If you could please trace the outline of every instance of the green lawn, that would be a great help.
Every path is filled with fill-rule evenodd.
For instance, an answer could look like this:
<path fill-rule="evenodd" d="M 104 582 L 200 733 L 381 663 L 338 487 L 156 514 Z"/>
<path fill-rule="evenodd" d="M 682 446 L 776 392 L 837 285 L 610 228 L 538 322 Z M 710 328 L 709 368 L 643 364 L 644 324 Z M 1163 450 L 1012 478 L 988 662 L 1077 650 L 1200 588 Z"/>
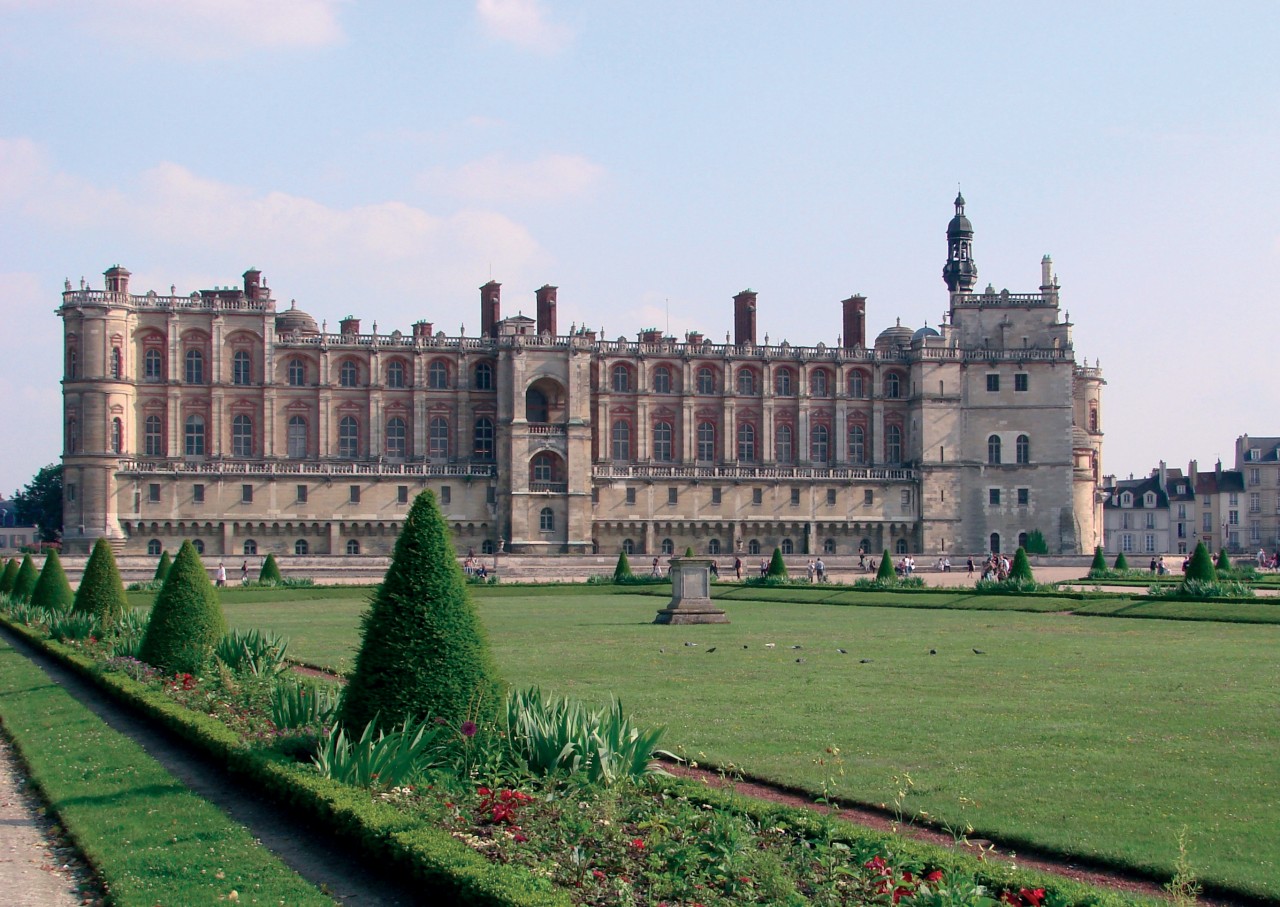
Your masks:
<path fill-rule="evenodd" d="M 844 607 L 808 602 L 727 601 L 732 624 L 667 628 L 649 623 L 662 601 L 651 596 L 614 594 L 589 588 L 536 590 L 497 587 L 480 589 L 480 608 L 506 679 L 601 702 L 614 692 L 642 723 L 668 725 L 666 746 L 696 758 L 816 791 L 832 769 L 814 765 L 827 746 L 839 746 L 846 761 L 839 791 L 852 800 L 889 802 L 893 776 L 907 770 L 916 782 L 906 808 L 976 825 L 980 833 L 1168 874 L 1176 854 L 1176 832 L 1187 825 L 1190 859 L 1203 879 L 1280 899 L 1280 740 L 1276 687 L 1280 671 L 1280 627 L 1196 620 L 1135 620 L 1012 611 L 976 611 L 961 595 L 944 610 L 935 594 L 911 607 Z M 270 628 L 291 637 L 290 654 L 319 664 L 350 664 L 367 590 L 298 590 L 250 595 L 245 591 L 225 603 L 232 625 Z M 1140 604 L 1117 599 L 1097 602 L 1064 601 L 1060 607 L 1132 610 Z M 1140 608 L 1186 608 L 1186 603 L 1143 603 Z M 962 795 L 980 803 L 961 812 Z M 797 599 L 826 592 L 800 589 Z"/>

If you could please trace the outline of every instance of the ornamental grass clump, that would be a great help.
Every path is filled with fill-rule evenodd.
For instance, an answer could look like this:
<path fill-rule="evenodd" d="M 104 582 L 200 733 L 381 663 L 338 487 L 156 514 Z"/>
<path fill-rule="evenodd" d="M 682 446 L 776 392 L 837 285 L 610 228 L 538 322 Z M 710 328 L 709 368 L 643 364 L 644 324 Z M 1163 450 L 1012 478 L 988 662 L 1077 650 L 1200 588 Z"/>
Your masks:
<path fill-rule="evenodd" d="M 184 541 L 163 586 L 157 596 L 140 650 L 140 658 L 164 673 L 197 673 L 209 663 L 215 647 L 227 629 L 219 598 L 194 548 L 189 541 Z"/>
<path fill-rule="evenodd" d="M 340 726 L 322 742 L 313 762 L 318 772 L 324 777 L 362 788 L 392 788 L 415 783 L 427 770 L 446 763 L 442 740 L 445 726 L 427 718 L 418 723 L 406 718 L 398 725 L 379 731 L 372 720 L 366 725 L 360 738 L 352 740 Z"/>
<path fill-rule="evenodd" d="M 278 584 L 282 583 L 282 576 L 277 562 L 273 554 L 269 552 L 260 570 L 258 581 L 261 584 Z"/>
<path fill-rule="evenodd" d="M 283 680 L 272 687 L 270 695 L 270 717 L 277 728 L 288 730 L 331 725 L 335 719 L 340 702 L 340 689 L 334 686 L 295 680 Z"/>
<path fill-rule="evenodd" d="M 72 608 L 74 612 L 93 616 L 104 629 L 110 629 L 130 609 L 121 578 L 110 546 L 105 539 L 99 538 L 95 543 L 75 597 Z"/>
<path fill-rule="evenodd" d="M 491 724 L 501 707 L 503 690 L 483 626 L 469 596 L 446 526 L 432 491 L 423 491 L 413 503 L 397 541 L 391 565 L 362 620 L 362 640 L 339 718 L 347 728 L 363 728 L 371 722 L 388 729 L 406 718 L 439 718 L 456 725 L 465 720 Z"/>
<path fill-rule="evenodd" d="M 214 656 L 235 673 L 263 677 L 276 677 L 290 670 L 290 666 L 286 658 L 288 640 L 273 633 L 253 629 L 246 631 L 233 629 L 220 639 L 214 649 Z"/>
<path fill-rule="evenodd" d="M 14 585 L 19 569 L 19 565 L 17 559 L 11 558 L 7 563 L 3 571 L 0 571 L 0 595 L 10 595 L 13 591 Z"/>
<path fill-rule="evenodd" d="M 56 550 L 49 549 L 43 566 L 30 596 L 30 602 L 33 606 L 45 608 L 53 612 L 65 612 L 70 611 L 75 597 L 62 567 Z"/>
<path fill-rule="evenodd" d="M 15 578 L 11 595 L 14 601 L 25 603 L 29 603 L 39 575 L 29 554 L 24 554 L 19 570 Z"/>

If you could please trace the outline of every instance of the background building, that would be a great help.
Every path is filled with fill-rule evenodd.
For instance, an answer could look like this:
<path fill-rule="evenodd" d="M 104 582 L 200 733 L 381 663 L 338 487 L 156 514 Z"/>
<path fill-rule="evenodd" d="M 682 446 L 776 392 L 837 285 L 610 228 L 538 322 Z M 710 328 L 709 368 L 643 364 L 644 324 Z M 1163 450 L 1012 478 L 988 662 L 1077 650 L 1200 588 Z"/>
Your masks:
<path fill-rule="evenodd" d="M 695 331 L 678 340 L 653 329 L 611 342 L 586 329 L 557 330 L 557 287 L 536 291 L 536 318 L 501 316 L 501 286 L 491 281 L 480 288 L 480 335 L 449 337 L 424 320 L 405 332 L 362 332 L 358 318 L 345 317 L 334 334 L 294 305 L 280 311 L 258 270 L 247 271 L 241 287 L 164 295 L 130 293 L 128 270 L 111 267 L 103 290 L 66 287 L 59 312 L 65 324 L 65 545 L 83 551 L 101 535 L 138 554 L 188 539 L 215 555 L 387 553 L 414 494 L 432 488 L 463 551 L 672 553 L 693 546 L 698 552 L 756 554 L 780 546 L 785 553 L 967 553 L 1011 549 L 1038 528 L 1055 554 L 1088 551 L 1101 539 L 1101 371 L 1076 363 L 1069 322 L 1060 317 L 1059 288 L 1046 255 L 1038 293 L 977 292 L 972 229 L 959 196 L 947 232 L 948 316 L 938 328 L 893 325 L 866 344 L 866 299 L 855 294 L 841 303 L 837 342 L 799 348 L 756 337 L 757 294 L 747 289 L 733 298 L 733 335 L 720 344 Z"/>

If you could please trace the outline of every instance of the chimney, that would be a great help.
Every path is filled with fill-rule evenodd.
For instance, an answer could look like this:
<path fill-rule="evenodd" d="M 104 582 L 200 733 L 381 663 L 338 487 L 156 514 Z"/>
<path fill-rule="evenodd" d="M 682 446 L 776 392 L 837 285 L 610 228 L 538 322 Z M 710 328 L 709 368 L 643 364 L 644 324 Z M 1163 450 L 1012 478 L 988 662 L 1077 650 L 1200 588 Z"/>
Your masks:
<path fill-rule="evenodd" d="M 843 313 L 843 348 L 848 349 L 865 348 L 865 315 L 866 297 L 856 294 L 842 301 Z"/>
<path fill-rule="evenodd" d="M 692 330 L 686 333 L 686 343 L 690 345 L 702 345 L 705 336 L 700 331 Z"/>
<path fill-rule="evenodd" d="M 432 335 L 433 323 L 425 321 L 417 321 L 412 326 L 412 335 L 415 340 L 420 339 L 429 339 Z"/>
<path fill-rule="evenodd" d="M 545 285 L 536 291 L 536 325 L 538 335 L 548 334 L 553 337 L 557 336 L 556 317 L 557 287 Z"/>
<path fill-rule="evenodd" d="M 129 294 L 129 278 L 132 274 L 120 265 L 116 264 L 103 273 L 106 279 L 106 291 L 112 293 Z"/>
<path fill-rule="evenodd" d="M 661 342 L 662 336 L 662 332 L 655 328 L 646 328 L 639 332 L 638 337 L 640 343 L 647 344 L 656 344 Z"/>
<path fill-rule="evenodd" d="M 501 321 L 500 306 L 500 283 L 491 280 L 481 287 L 481 325 L 480 336 L 485 337 L 497 337 L 497 324 Z"/>
<path fill-rule="evenodd" d="M 262 293 L 261 272 L 255 268 L 251 268 L 243 273 L 244 285 L 244 293 L 247 299 L 251 301 L 256 301 L 261 297 Z"/>
<path fill-rule="evenodd" d="M 360 320 L 353 316 L 349 315 L 340 321 L 340 333 L 343 335 L 358 335 L 360 332 Z"/>
<path fill-rule="evenodd" d="M 756 308 L 757 292 L 748 289 L 741 292 L 734 297 L 735 346 L 756 345 Z"/>

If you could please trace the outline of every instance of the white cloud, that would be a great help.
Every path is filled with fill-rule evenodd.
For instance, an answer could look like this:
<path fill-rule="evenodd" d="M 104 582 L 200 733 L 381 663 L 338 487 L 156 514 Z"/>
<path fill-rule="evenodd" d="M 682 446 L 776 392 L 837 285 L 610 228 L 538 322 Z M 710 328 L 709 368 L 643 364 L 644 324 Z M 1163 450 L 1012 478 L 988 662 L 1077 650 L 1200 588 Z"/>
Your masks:
<path fill-rule="evenodd" d="M 573 31 L 569 27 L 548 21 L 546 12 L 537 0 L 477 0 L 476 10 L 486 31 L 496 39 L 509 42 L 523 48 L 548 54 L 555 53 L 567 47 L 573 38 Z"/>
<path fill-rule="evenodd" d="M 604 168 L 580 155 L 551 154 L 530 162 L 512 161 L 502 154 L 493 154 L 453 169 L 439 167 L 431 169 L 420 175 L 415 182 L 419 188 L 451 196 L 480 201 L 548 201 L 583 195 L 600 182 L 605 173 Z"/>

